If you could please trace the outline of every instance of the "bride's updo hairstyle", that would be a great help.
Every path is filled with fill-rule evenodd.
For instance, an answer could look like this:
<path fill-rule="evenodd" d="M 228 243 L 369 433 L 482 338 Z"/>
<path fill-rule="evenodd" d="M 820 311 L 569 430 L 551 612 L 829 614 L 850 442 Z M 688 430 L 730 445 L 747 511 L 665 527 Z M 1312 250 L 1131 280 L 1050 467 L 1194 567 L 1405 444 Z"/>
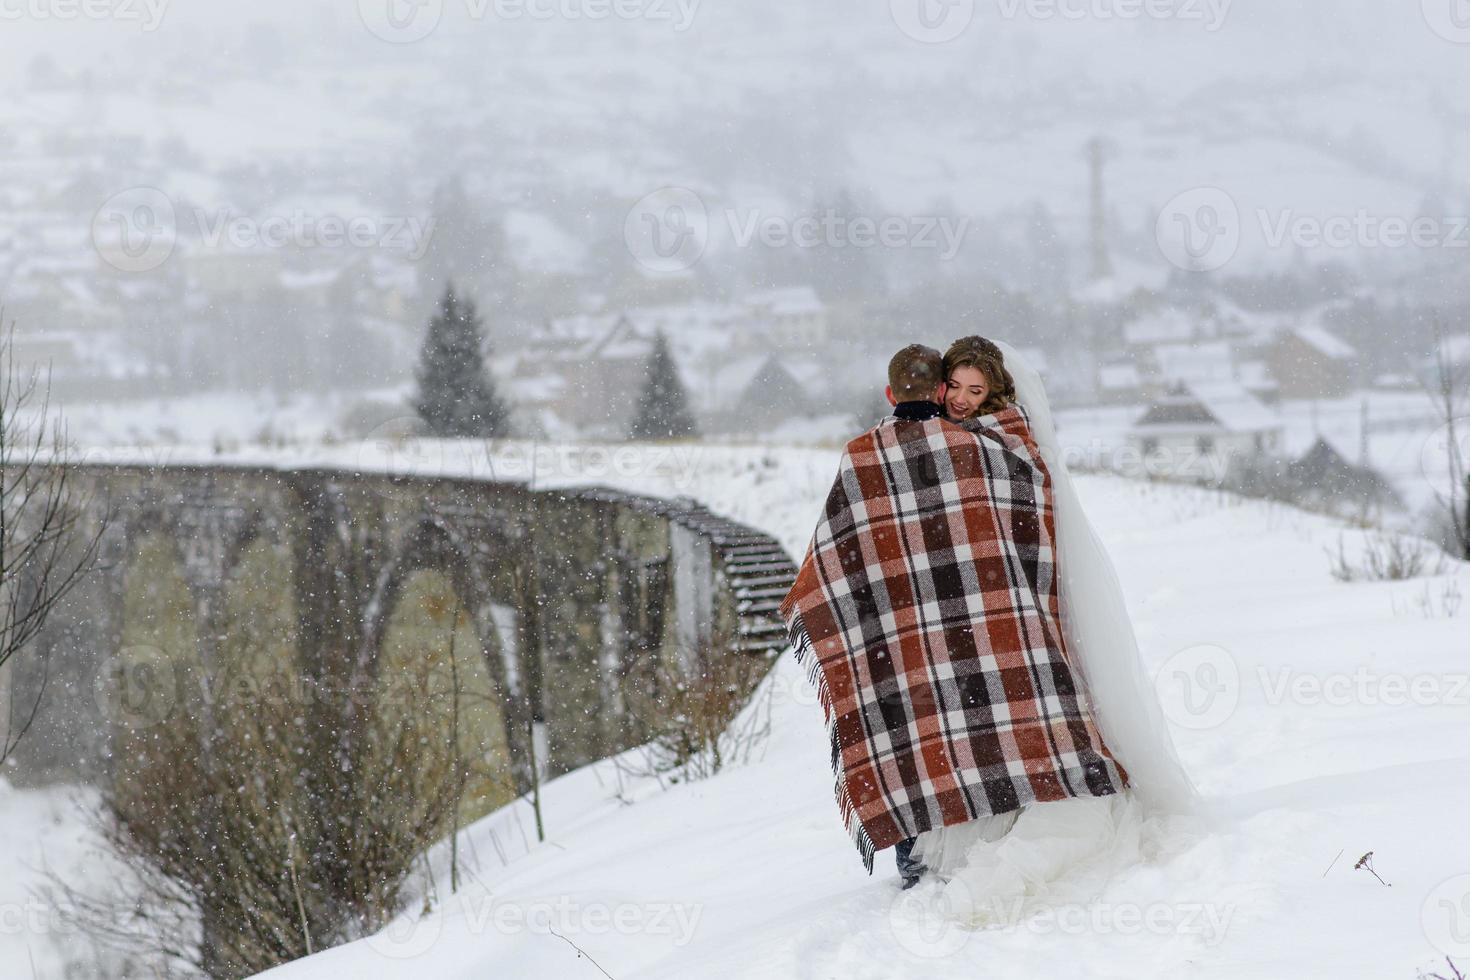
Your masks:
<path fill-rule="evenodd" d="M 943 376 L 947 381 L 956 369 L 962 367 L 972 367 L 980 371 L 985 377 L 989 386 L 989 391 L 985 400 L 975 412 L 976 416 L 991 414 L 1007 407 L 1016 401 L 1016 392 L 1014 380 L 1004 365 L 1004 353 L 992 342 L 977 335 L 955 340 L 943 357 Z"/>

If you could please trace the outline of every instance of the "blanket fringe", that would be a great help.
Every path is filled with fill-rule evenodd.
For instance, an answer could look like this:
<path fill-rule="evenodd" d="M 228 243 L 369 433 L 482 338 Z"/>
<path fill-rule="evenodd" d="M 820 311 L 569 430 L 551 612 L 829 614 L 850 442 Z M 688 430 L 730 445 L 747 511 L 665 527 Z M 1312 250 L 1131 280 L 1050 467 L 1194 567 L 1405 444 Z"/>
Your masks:
<path fill-rule="evenodd" d="M 869 875 L 873 874 L 876 849 L 870 836 L 860 820 L 848 790 L 846 778 L 841 766 L 841 750 L 838 737 L 832 696 L 813 643 L 805 627 L 800 613 L 795 613 L 789 628 L 790 644 L 797 663 L 803 666 L 808 680 L 816 690 L 823 713 L 831 748 L 831 767 L 835 777 L 834 790 L 844 827 L 858 852 Z"/>

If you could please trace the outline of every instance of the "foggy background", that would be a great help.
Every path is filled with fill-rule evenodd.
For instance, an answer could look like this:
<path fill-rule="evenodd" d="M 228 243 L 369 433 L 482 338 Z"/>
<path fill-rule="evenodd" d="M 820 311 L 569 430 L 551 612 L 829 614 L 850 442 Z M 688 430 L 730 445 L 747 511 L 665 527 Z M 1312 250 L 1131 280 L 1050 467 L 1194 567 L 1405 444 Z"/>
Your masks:
<path fill-rule="evenodd" d="M 1218 384 L 1282 420 L 1278 450 L 1297 454 L 1327 434 L 1345 457 L 1391 469 L 1370 447 L 1380 417 L 1434 427 L 1416 391 L 1431 370 L 1434 327 L 1462 331 L 1470 234 L 1463 167 L 1470 14 L 1451 0 L 1401 4 L 1192 0 L 884 0 L 840 5 L 674 0 L 390 0 L 239 4 L 129 0 L 6 0 L 0 234 L 0 294 L 22 358 L 51 365 L 53 394 L 82 444 L 239 442 L 365 436 L 404 414 L 426 322 L 449 282 L 479 306 L 489 369 L 522 437 L 554 440 L 624 438 L 655 335 L 666 335 L 704 439 L 845 439 L 879 413 L 883 364 L 897 345 L 981 333 L 1025 348 L 1041 366 L 1054 402 L 1115 443 L 1179 383 Z"/>

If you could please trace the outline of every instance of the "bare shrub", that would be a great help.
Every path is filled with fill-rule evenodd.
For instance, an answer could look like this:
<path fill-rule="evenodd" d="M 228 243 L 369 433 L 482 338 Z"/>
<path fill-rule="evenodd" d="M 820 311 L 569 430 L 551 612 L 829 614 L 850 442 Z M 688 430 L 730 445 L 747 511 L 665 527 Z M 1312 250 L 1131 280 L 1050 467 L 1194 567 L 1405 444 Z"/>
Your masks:
<path fill-rule="evenodd" d="M 652 682 L 656 695 L 637 712 L 644 731 L 652 733 L 641 754 L 641 765 L 620 764 L 633 775 L 650 775 L 685 782 L 706 778 L 719 772 L 728 763 L 745 761 L 769 734 L 769 716 L 756 710 L 740 717 L 770 664 L 764 658 L 707 644 L 698 649 L 686 663 L 661 663 Z"/>
<path fill-rule="evenodd" d="M 1437 973 L 1426 974 L 1421 971 L 1419 975 L 1420 980 L 1467 980 L 1466 976 L 1453 961 L 1450 957 L 1446 957 L 1446 963 L 1450 973 L 1447 975 L 1436 972 Z"/>
<path fill-rule="evenodd" d="M 457 739 L 459 690 L 446 682 L 440 659 L 427 654 L 395 672 L 356 713 L 362 739 L 348 768 L 331 764 L 336 755 L 321 752 L 322 718 L 344 718 L 344 696 L 327 685 L 302 682 L 288 657 L 273 657 L 214 677 L 209 691 L 186 698 L 166 724 L 124 724 L 116 734 L 116 772 L 95 816 L 98 829 L 127 873 L 113 895 L 85 896 L 55 881 L 79 926 L 123 949 L 148 954 L 161 968 L 221 978 L 244 977 L 322 949 L 373 934 L 401 911 L 405 883 L 417 858 L 451 829 L 473 770 Z M 115 912 L 123 905 L 136 910 L 125 922 Z"/>
<path fill-rule="evenodd" d="M 1437 315 L 1433 321 L 1434 367 L 1432 375 L 1421 384 L 1433 405 L 1437 417 L 1443 424 L 1448 466 L 1444 487 L 1435 486 L 1435 495 L 1446 519 L 1460 555 L 1470 561 L 1470 460 L 1465 457 L 1465 430 L 1470 427 L 1470 365 L 1452 356 L 1443 322 Z"/>
<path fill-rule="evenodd" d="M 1396 581 L 1441 574 L 1446 568 L 1446 557 L 1443 551 L 1424 539 L 1378 529 L 1368 529 L 1363 538 L 1363 547 L 1357 558 L 1350 558 L 1347 553 L 1343 534 L 1340 533 L 1336 552 L 1326 548 L 1331 562 L 1331 574 L 1340 581 Z"/>

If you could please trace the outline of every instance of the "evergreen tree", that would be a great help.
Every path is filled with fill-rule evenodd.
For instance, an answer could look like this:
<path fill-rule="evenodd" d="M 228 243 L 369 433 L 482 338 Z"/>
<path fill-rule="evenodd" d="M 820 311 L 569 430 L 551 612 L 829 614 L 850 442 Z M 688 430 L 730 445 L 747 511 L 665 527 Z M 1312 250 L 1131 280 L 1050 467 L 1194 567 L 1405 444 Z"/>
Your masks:
<path fill-rule="evenodd" d="M 674 360 L 666 338 L 661 331 L 655 337 L 654 346 L 649 358 L 645 384 L 629 431 L 632 439 L 664 439 L 697 436 L 697 429 L 689 406 L 686 392 L 678 376 Z"/>
<path fill-rule="evenodd" d="M 415 375 L 418 389 L 413 405 L 431 435 L 441 437 L 503 437 L 509 432 L 509 409 L 497 395 L 485 365 L 482 347 L 482 325 L 472 300 L 456 296 L 451 282 L 447 287 L 438 311 L 430 320 Z"/>

